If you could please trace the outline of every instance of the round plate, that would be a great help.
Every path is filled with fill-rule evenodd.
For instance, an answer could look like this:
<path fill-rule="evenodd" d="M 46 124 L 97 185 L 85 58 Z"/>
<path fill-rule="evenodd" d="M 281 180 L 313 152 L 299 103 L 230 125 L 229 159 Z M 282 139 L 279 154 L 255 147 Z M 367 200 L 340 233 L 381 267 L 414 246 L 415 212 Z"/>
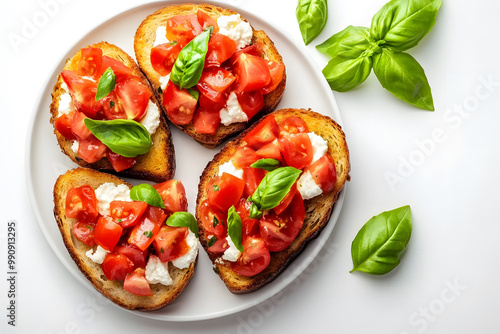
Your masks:
<path fill-rule="evenodd" d="M 52 191 L 57 177 L 69 169 L 78 167 L 60 151 L 49 118 L 49 106 L 51 102 L 51 91 L 66 59 L 73 56 L 78 49 L 100 41 L 107 41 L 118 46 L 134 58 L 133 39 L 136 29 L 147 16 L 162 7 L 175 2 L 142 5 L 115 16 L 91 31 L 74 45 L 62 59 L 49 78 L 39 98 L 39 102 L 32 116 L 27 140 L 26 173 L 29 194 L 33 209 L 42 232 L 58 258 L 79 281 L 90 289 L 94 289 L 78 269 L 70 257 L 63 243 L 53 215 Z M 216 318 L 244 310 L 266 300 L 284 288 L 298 276 L 316 256 L 328 238 L 339 216 L 345 195 L 344 189 L 334 207 L 330 221 L 317 238 L 311 241 L 307 248 L 272 282 L 255 292 L 243 295 L 235 295 L 229 292 L 218 276 L 213 273 L 211 262 L 203 249 L 200 249 L 199 262 L 195 275 L 186 289 L 176 301 L 163 309 L 152 312 L 132 312 L 141 316 L 168 321 L 191 321 Z M 329 116 L 341 124 L 341 117 L 332 93 L 318 68 L 306 53 L 302 43 L 292 41 L 275 27 L 256 16 L 239 9 L 233 8 L 249 21 L 255 29 L 264 30 L 270 37 L 283 57 L 287 72 L 287 87 L 278 108 L 309 108 Z M 185 186 L 189 204 L 189 211 L 194 212 L 199 177 L 207 164 L 219 150 L 205 148 L 172 126 L 172 133 L 176 153 L 177 167 L 175 178 L 181 180 Z M 213 3 L 216 5 L 230 7 L 224 4 Z M 127 180 L 136 184 L 140 181 Z"/>

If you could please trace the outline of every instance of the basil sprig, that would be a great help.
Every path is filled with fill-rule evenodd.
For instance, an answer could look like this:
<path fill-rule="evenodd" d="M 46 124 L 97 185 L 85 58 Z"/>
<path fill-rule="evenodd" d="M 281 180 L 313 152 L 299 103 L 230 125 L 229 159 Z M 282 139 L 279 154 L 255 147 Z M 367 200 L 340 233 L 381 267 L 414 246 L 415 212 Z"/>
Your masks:
<path fill-rule="evenodd" d="M 250 167 L 263 169 L 267 171 L 271 171 L 274 170 L 279 167 L 280 163 L 279 160 L 270 158 L 266 158 L 264 159 L 260 159 L 257 161 L 251 164 Z"/>
<path fill-rule="evenodd" d="M 423 69 L 416 60 L 404 51 L 416 46 L 419 42 L 434 26 L 438 10 L 442 4 L 442 0 L 392 0 L 382 7 L 373 17 L 370 28 L 350 26 L 330 38 L 316 47 L 319 51 L 332 58 L 323 70 L 324 75 L 333 90 L 344 92 L 354 88 L 366 80 L 373 68 L 377 77 L 384 88 L 397 97 L 420 108 L 433 111 L 434 107 L 431 89 Z"/>
<path fill-rule="evenodd" d="M 86 126 L 92 133 L 96 137 L 105 145 L 115 153 L 119 154 L 125 157 L 135 157 L 141 154 L 147 153 L 151 148 L 152 144 L 152 140 L 150 135 L 145 127 L 136 121 L 127 119 L 101 120 L 95 120 L 85 117 L 84 122 Z"/>
<path fill-rule="evenodd" d="M 249 214 L 251 218 L 258 219 L 262 216 L 262 211 L 272 209 L 278 205 L 288 193 L 293 185 L 301 174 L 301 170 L 288 166 L 284 167 L 278 168 L 266 174 L 253 194 L 249 199 L 252 203 Z"/>
<path fill-rule="evenodd" d="M 163 208 L 164 210 L 165 206 L 161 196 L 155 188 L 149 184 L 138 184 L 140 185 L 133 186 L 130 192 L 130 198 L 135 201 L 141 201 L 153 206 Z"/>
<path fill-rule="evenodd" d="M 393 210 L 384 212 L 371 218 L 359 231 L 351 245 L 351 253 L 353 264 L 353 268 L 350 272 L 359 271 L 376 275 L 382 275 L 388 273 L 398 265 L 410 239 L 412 230 L 412 219 L 410 206 L 407 205 Z"/>
<path fill-rule="evenodd" d="M 307 45 L 319 35 L 326 24 L 328 16 L 327 0 L 299 0 L 296 9 L 296 17 L 304 43 Z"/>
<path fill-rule="evenodd" d="M 198 82 L 201 76 L 204 66 L 205 59 L 208 48 L 208 42 L 214 27 L 209 27 L 189 42 L 179 53 L 178 57 L 173 66 L 170 77 L 170 80 L 181 89 L 194 87 Z"/>
<path fill-rule="evenodd" d="M 111 68 L 107 68 L 105 72 L 102 75 L 98 83 L 97 90 L 95 98 L 96 102 L 102 99 L 108 95 L 115 87 L 116 83 L 116 76 Z"/>
<path fill-rule="evenodd" d="M 228 234 L 236 248 L 241 252 L 245 251 L 242 244 L 242 223 L 241 219 L 234 206 L 229 208 L 228 213 L 227 223 L 228 229 Z"/>
<path fill-rule="evenodd" d="M 175 212 L 169 217 L 168 218 L 166 222 L 166 225 L 176 227 L 188 227 L 198 238 L 198 234 L 199 230 L 197 222 L 195 218 L 191 213 L 186 212 L 182 212 L 178 211 L 180 212 Z"/>

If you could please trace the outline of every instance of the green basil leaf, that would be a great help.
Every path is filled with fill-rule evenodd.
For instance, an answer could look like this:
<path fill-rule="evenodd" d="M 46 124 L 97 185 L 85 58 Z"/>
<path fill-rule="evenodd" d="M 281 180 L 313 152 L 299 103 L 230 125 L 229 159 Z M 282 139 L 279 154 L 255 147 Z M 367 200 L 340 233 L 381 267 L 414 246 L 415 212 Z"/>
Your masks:
<path fill-rule="evenodd" d="M 251 197 L 252 202 L 256 205 L 259 210 L 266 210 L 271 209 L 277 206 L 289 192 L 293 184 L 294 184 L 301 173 L 301 170 L 289 166 L 278 168 L 268 173 L 267 173 Z"/>
<path fill-rule="evenodd" d="M 339 55 L 354 58 L 358 57 L 367 50 L 368 50 L 375 44 L 372 40 L 368 28 L 356 26 L 348 26 L 343 30 L 335 34 L 322 43 L 316 46 L 316 49 L 320 52 L 328 56 L 333 57 Z"/>
<path fill-rule="evenodd" d="M 142 234 L 149 238 L 151 238 L 153 235 L 152 231 L 146 231 Z"/>
<path fill-rule="evenodd" d="M 249 217 L 253 219 L 261 219 L 262 217 L 263 212 L 260 210 L 259 209 L 256 204 L 252 202 L 251 206 L 249 210 Z"/>
<path fill-rule="evenodd" d="M 107 68 L 105 72 L 102 75 L 98 83 L 97 90 L 95 98 L 96 102 L 102 99 L 108 95 L 114 88 L 116 84 L 116 76 L 111 68 Z"/>
<path fill-rule="evenodd" d="M 325 67 L 322 72 L 325 78 L 329 84 L 332 90 L 344 92 L 352 89 L 364 82 L 371 72 L 373 60 L 371 56 L 360 55 L 359 57 L 355 58 L 339 54 L 331 59 Z"/>
<path fill-rule="evenodd" d="M 208 241 L 208 247 L 211 247 L 217 240 L 218 239 L 214 236 L 212 236 Z"/>
<path fill-rule="evenodd" d="M 198 82 L 201 76 L 204 66 L 205 59 L 208 48 L 208 42 L 214 27 L 209 27 L 189 42 L 180 52 L 177 59 L 174 64 L 170 76 L 170 80 L 181 89 L 194 87 Z"/>
<path fill-rule="evenodd" d="M 164 210 L 165 206 L 161 196 L 155 188 L 149 184 L 138 184 L 140 185 L 133 186 L 130 192 L 130 198 L 135 201 L 141 201 L 153 206 L 163 208 Z"/>
<path fill-rule="evenodd" d="M 227 221 L 228 227 L 228 234 L 236 247 L 240 252 L 244 251 L 242 243 L 242 223 L 241 219 L 234 206 L 229 208 Z"/>
<path fill-rule="evenodd" d="M 375 15 L 372 20 L 370 32 L 372 36 L 375 40 L 385 40 L 387 45 L 399 51 L 404 51 L 417 45 L 422 38 L 431 30 L 435 23 L 437 13 L 442 4 L 442 0 L 393 0 L 384 5 Z"/>
<path fill-rule="evenodd" d="M 85 117 L 84 122 L 86 126 L 100 141 L 114 152 L 125 157 L 135 157 L 141 154 L 145 154 L 151 149 L 152 143 L 151 136 L 143 125 L 133 120 L 125 119 L 103 120 L 95 120 Z"/>
<path fill-rule="evenodd" d="M 375 74 L 383 87 L 397 97 L 420 108 L 432 111 L 434 110 L 433 100 L 430 86 L 423 69 L 417 61 L 409 54 L 402 52 L 394 52 L 390 49 L 384 48 L 381 53 L 374 56 L 374 61 L 373 65 Z"/>
<path fill-rule="evenodd" d="M 412 219 L 410 206 L 407 205 L 393 210 L 384 212 L 371 218 L 360 230 L 352 243 L 351 252 L 353 263 L 353 268 L 351 272 L 356 271 L 360 271 L 371 274 L 378 275 L 386 274 L 392 270 L 398 265 L 410 239 L 412 230 Z"/>
<path fill-rule="evenodd" d="M 326 24 L 328 17 L 328 11 L 327 0 L 299 0 L 296 9 L 296 17 L 304 43 L 307 45 L 320 34 Z"/>
<path fill-rule="evenodd" d="M 183 227 L 188 227 L 198 238 L 198 234 L 199 230 L 197 222 L 195 218 L 191 213 L 178 211 L 180 212 L 175 212 L 167 219 L 166 223 L 168 226 Z"/>
<path fill-rule="evenodd" d="M 270 171 L 274 170 L 279 167 L 280 163 L 278 159 L 264 158 L 266 159 L 261 159 L 251 164 L 250 167 L 263 169 L 267 171 Z"/>

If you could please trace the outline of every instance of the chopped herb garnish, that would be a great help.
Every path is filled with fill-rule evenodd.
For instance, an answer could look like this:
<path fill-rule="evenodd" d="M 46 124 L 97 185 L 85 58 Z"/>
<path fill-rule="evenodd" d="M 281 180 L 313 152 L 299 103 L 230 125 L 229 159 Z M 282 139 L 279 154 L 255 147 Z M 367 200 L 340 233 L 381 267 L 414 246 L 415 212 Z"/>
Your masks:
<path fill-rule="evenodd" d="M 164 250 L 162 246 L 160 249 L 161 253 L 164 253 Z"/>
<path fill-rule="evenodd" d="M 85 227 L 92 231 L 94 230 L 94 227 L 93 227 L 89 225 L 84 225 Z"/>
<path fill-rule="evenodd" d="M 110 108 L 113 108 L 115 106 L 115 102 L 114 101 L 110 101 Z"/>
<path fill-rule="evenodd" d="M 145 231 L 144 234 L 146 236 L 149 238 L 151 238 L 153 235 L 152 231 Z"/>
<path fill-rule="evenodd" d="M 219 191 L 220 189 L 218 185 L 213 185 L 213 190 L 215 191 Z"/>
<path fill-rule="evenodd" d="M 213 227 L 215 228 L 217 226 L 219 222 L 216 216 L 214 216 L 213 219 Z"/>
<path fill-rule="evenodd" d="M 158 90 L 157 90 L 159 94 L 163 94 L 163 91 L 161 87 L 158 87 Z"/>
<path fill-rule="evenodd" d="M 211 247 L 217 240 L 218 239 L 214 236 L 213 236 L 209 239 L 208 243 L 208 247 Z"/>

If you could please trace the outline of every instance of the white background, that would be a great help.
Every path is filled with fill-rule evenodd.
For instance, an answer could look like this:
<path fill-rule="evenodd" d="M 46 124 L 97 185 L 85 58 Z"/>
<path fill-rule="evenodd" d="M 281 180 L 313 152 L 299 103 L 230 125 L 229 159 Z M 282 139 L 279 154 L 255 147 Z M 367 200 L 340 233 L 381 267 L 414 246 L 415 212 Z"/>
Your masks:
<path fill-rule="evenodd" d="M 435 27 L 419 45 L 409 51 L 424 68 L 432 88 L 436 112 L 422 111 L 402 102 L 383 89 L 373 73 L 363 85 L 351 92 L 333 93 L 340 109 L 351 155 L 352 170 L 343 209 L 331 236 L 315 262 L 286 289 L 275 298 L 236 314 L 212 320 L 179 323 L 146 319 L 121 310 L 80 284 L 57 259 L 42 233 L 32 212 L 25 181 L 25 156 L 28 124 L 47 79 L 74 43 L 94 28 L 115 15 L 145 2 L 137 0 L 111 1 L 29 1 L 1 3 L 0 102 L 2 112 L 0 186 L 0 333 L 108 333 L 113 330 L 139 331 L 147 333 L 296 333 L 313 331 L 317 333 L 496 333 L 500 330 L 499 247 L 500 226 L 494 213 L 498 205 L 500 154 L 500 68 L 497 18 L 500 6 L 496 1 L 448 1 L 441 7 Z M 371 216 L 407 204 L 411 205 L 414 223 L 411 241 L 400 266 L 388 275 L 375 277 L 360 273 L 348 274 L 351 268 L 350 245 L 358 230 Z M 329 21 L 323 32 L 306 50 L 322 69 L 327 61 L 313 47 L 348 25 L 369 26 L 372 17 L 386 0 L 329 0 Z M 242 8 L 270 22 L 299 43 L 300 35 L 295 18 L 296 1 L 270 0 L 237 1 L 225 0 L 229 5 Z M 18 242 L 17 327 L 7 326 L 7 223 L 10 219 L 17 222 Z M 56 3 L 48 19 L 29 35 L 23 35 L 23 26 L 42 16 L 48 2 Z M 25 38 L 24 43 L 16 46 L 8 38 L 14 34 Z"/>

